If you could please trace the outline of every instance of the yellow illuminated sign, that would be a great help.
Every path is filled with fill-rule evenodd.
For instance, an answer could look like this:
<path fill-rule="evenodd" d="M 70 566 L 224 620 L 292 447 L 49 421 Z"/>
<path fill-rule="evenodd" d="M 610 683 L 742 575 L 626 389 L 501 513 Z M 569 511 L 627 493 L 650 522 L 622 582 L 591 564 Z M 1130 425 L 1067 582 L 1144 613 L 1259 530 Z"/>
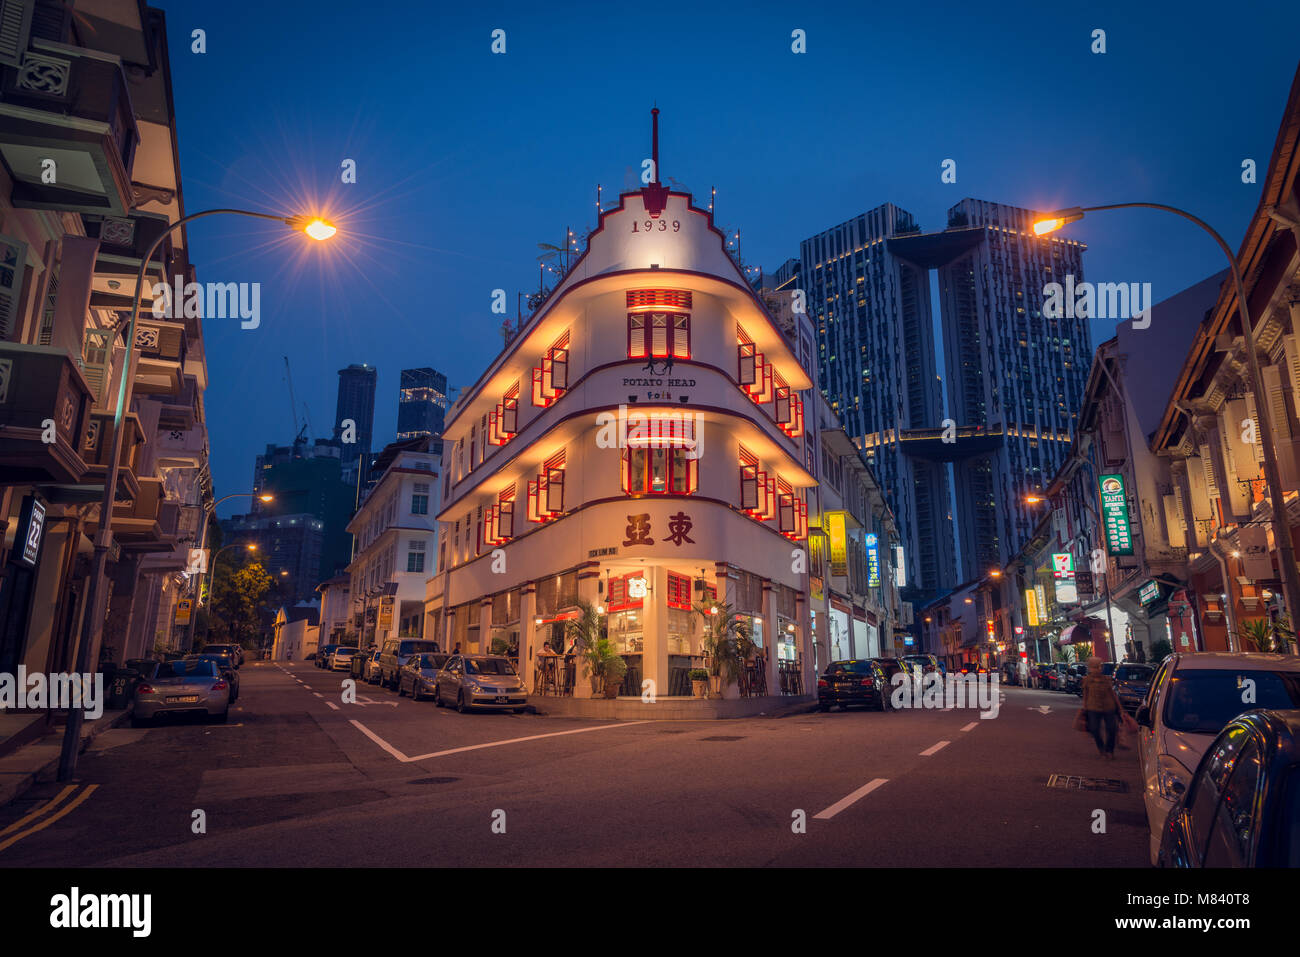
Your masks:
<path fill-rule="evenodd" d="M 825 519 L 825 527 L 830 540 L 830 559 L 832 576 L 844 577 L 848 575 L 847 555 L 846 513 L 842 511 L 826 512 Z"/>
<path fill-rule="evenodd" d="M 1037 607 L 1035 588 L 1027 588 L 1025 594 L 1025 600 L 1028 625 L 1036 627 L 1040 624 L 1038 605 Z"/>

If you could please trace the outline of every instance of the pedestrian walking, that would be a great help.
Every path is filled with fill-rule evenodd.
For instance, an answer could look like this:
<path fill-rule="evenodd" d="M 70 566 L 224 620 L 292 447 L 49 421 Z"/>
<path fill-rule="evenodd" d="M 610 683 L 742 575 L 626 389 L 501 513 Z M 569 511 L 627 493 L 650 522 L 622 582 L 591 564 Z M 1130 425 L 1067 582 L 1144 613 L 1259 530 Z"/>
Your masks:
<path fill-rule="evenodd" d="M 1087 660 L 1088 673 L 1081 683 L 1083 710 L 1085 714 L 1087 730 L 1092 736 L 1103 759 L 1113 760 L 1119 719 L 1122 709 L 1112 678 L 1102 674 L 1102 660 L 1094 655 Z"/>

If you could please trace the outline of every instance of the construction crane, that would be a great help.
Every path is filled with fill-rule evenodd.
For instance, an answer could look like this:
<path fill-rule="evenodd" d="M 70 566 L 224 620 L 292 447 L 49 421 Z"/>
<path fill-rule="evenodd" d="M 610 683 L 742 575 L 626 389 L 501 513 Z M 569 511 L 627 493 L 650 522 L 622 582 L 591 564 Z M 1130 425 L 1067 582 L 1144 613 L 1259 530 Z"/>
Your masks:
<path fill-rule="evenodd" d="M 289 360 L 287 356 L 283 356 L 286 370 L 286 375 L 291 404 L 291 414 L 296 435 L 293 444 L 296 445 L 304 441 L 309 425 L 305 415 L 301 428 L 299 427 L 296 409 L 296 400 L 293 389 L 291 371 Z"/>

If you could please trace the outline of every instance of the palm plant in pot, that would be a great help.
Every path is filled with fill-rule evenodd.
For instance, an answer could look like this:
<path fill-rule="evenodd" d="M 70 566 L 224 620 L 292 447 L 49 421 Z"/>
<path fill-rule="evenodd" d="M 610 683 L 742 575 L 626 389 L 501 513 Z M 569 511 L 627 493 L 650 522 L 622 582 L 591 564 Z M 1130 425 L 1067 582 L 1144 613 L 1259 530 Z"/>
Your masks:
<path fill-rule="evenodd" d="M 696 603 L 695 609 L 704 621 L 704 632 L 701 642 L 710 684 L 710 697 L 721 697 L 723 685 L 738 681 L 743 669 L 745 656 L 752 652 L 753 646 L 748 624 L 737 616 L 730 605 L 715 599 Z"/>
<path fill-rule="evenodd" d="M 626 672 L 626 663 L 616 651 L 614 643 L 608 638 L 604 625 L 603 616 L 592 603 L 579 599 L 576 604 L 579 611 L 578 616 L 567 621 L 565 627 L 566 639 L 574 643 L 578 653 L 587 666 L 592 688 L 592 696 L 616 697 L 619 687 Z"/>
<path fill-rule="evenodd" d="M 707 670 L 703 668 L 694 668 L 689 671 L 689 678 L 691 681 L 694 698 L 703 698 L 707 692 L 709 681 L 709 674 Z"/>

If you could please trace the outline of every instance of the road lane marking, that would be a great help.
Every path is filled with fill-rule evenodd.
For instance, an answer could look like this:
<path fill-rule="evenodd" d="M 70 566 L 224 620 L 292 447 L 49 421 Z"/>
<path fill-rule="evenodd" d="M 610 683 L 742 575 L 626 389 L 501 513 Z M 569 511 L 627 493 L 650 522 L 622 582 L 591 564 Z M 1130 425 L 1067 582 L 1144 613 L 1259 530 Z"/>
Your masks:
<path fill-rule="evenodd" d="M 324 702 L 333 710 L 339 710 L 339 707 L 331 701 Z"/>
<path fill-rule="evenodd" d="M 313 695 L 318 698 L 324 698 L 323 694 L 317 692 L 313 692 Z"/>
<path fill-rule="evenodd" d="M 888 779 L 877 778 L 815 815 L 813 819 L 829 820 L 845 809 L 882 785 L 887 783 Z"/>
<path fill-rule="evenodd" d="M 461 747 L 414 756 L 407 756 L 355 719 L 349 721 L 384 750 L 401 762 L 408 763 L 465 752 L 495 747 L 534 740 L 616 728 L 623 728 L 652 722 L 653 719 L 590 727 L 527 736 Z"/>
<path fill-rule="evenodd" d="M 962 733 L 963 732 L 967 732 L 978 726 L 979 722 L 975 721 L 968 724 L 960 729 Z"/>
<path fill-rule="evenodd" d="M 6 840 L 0 843 L 0 852 L 4 850 L 21 840 L 44 829 L 62 818 L 82 804 L 100 785 L 91 784 L 62 808 L 39 823 L 23 831 L 14 834 Z"/>
<path fill-rule="evenodd" d="M 939 742 L 935 745 L 929 748 L 924 751 L 920 752 L 920 756 L 931 756 L 943 748 L 950 744 L 950 741 L 944 740 Z"/>
<path fill-rule="evenodd" d="M 20 829 L 29 822 L 54 808 L 76 790 L 77 785 L 68 785 L 49 801 L 43 804 L 25 816 L 9 825 L 0 831 L 0 837 Z"/>

